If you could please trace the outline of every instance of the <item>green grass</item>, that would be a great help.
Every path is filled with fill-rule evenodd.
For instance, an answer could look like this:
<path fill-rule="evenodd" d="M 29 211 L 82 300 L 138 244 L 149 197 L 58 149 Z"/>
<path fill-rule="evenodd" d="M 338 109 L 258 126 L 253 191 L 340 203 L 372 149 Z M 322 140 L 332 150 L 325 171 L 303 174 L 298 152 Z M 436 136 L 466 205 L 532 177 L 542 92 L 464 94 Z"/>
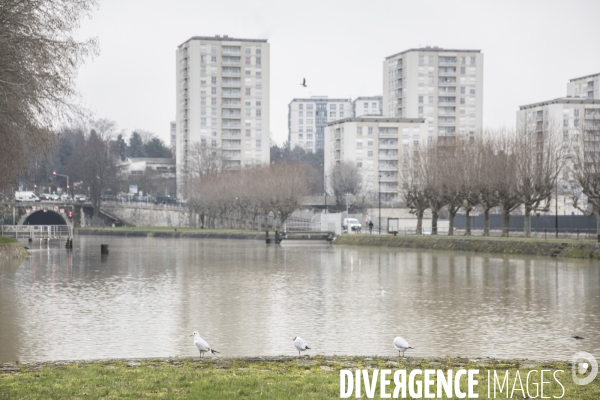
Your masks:
<path fill-rule="evenodd" d="M 10 243 L 14 243 L 18 241 L 16 239 L 2 236 L 0 236 L 0 244 Z"/>
<path fill-rule="evenodd" d="M 600 399 L 600 378 L 586 386 L 577 386 L 572 382 L 570 366 L 562 362 L 533 363 L 525 361 L 474 360 L 460 359 L 415 359 L 343 357 L 334 358 L 318 356 L 314 358 L 291 359 L 285 358 L 275 361 L 255 361 L 240 359 L 205 360 L 191 359 L 143 360 L 139 362 L 115 361 L 102 361 L 87 363 L 20 365 L 0 366 L 0 399 L 8 398 L 13 399 L 116 398 L 228 399 L 237 398 L 286 399 L 317 399 L 340 398 L 340 370 L 353 368 L 406 369 L 408 375 L 412 369 L 479 369 L 477 390 L 480 398 L 487 398 L 487 369 L 494 370 L 504 378 L 505 371 L 509 370 L 511 387 L 518 368 L 524 383 L 527 372 L 533 369 L 565 370 L 558 375 L 560 382 L 565 388 L 565 399 Z M 561 396 L 562 390 L 549 374 L 551 385 L 545 385 L 545 396 Z M 399 364 L 386 366 L 388 359 Z M 379 384 L 374 398 L 379 398 Z M 388 392 L 392 392 L 394 387 L 392 377 L 392 385 Z M 466 390 L 466 382 L 462 387 Z"/>

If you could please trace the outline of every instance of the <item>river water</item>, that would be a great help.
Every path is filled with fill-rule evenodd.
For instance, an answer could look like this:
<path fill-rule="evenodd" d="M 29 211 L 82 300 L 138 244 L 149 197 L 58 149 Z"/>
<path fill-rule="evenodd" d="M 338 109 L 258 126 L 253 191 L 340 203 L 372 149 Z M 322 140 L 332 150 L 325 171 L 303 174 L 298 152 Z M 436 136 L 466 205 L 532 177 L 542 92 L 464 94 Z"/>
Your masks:
<path fill-rule="evenodd" d="M 190 334 L 195 330 L 224 356 L 297 355 L 291 339 L 301 335 L 312 349 L 308 354 L 398 355 L 391 344 L 395 336 L 401 335 L 416 349 L 407 351 L 406 356 L 454 356 L 547 359 L 569 359 L 577 351 L 587 351 L 600 359 L 600 275 L 598 262 L 528 257 L 508 257 L 467 253 L 344 246 L 283 248 L 260 241 L 136 238 L 78 236 L 71 252 L 57 246 L 32 248 L 32 256 L 21 262 L 0 262 L 0 362 L 103 358 L 178 356 L 198 356 Z M 110 256 L 102 258 L 99 246 L 104 242 L 110 245 Z M 571 334 L 582 336 L 585 340 L 570 339 Z"/>

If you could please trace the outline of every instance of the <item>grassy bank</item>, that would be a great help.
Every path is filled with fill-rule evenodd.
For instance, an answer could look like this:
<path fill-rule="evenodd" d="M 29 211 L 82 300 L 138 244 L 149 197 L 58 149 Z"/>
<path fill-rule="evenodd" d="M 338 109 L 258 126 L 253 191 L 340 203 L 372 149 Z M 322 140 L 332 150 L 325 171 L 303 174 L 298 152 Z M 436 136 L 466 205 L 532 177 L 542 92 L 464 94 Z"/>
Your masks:
<path fill-rule="evenodd" d="M 12 243 L 16 243 L 17 241 L 16 239 L 2 236 L 0 236 L 0 244 Z"/>
<path fill-rule="evenodd" d="M 173 227 L 106 227 L 104 228 L 94 227 L 88 228 L 76 228 L 75 233 L 83 235 L 96 235 L 117 236 L 140 237 L 182 238 L 207 238 L 230 239 L 238 239 L 261 240 L 265 238 L 265 232 L 246 230 L 222 229 L 204 229 Z M 275 235 L 272 231 L 270 235 Z"/>
<path fill-rule="evenodd" d="M 545 377 L 544 395 L 560 397 L 563 390 L 552 376 L 555 370 L 564 370 L 557 373 L 558 381 L 564 386 L 564 398 L 575 399 L 600 399 L 600 378 L 583 387 L 573 384 L 570 365 L 563 362 L 533 362 L 522 360 L 472 360 L 456 358 L 428 359 L 416 359 L 345 357 L 326 357 L 318 356 L 313 358 L 223 359 L 172 359 L 116 360 L 88 362 L 21 364 L 0 364 L 0 398 L 49 399 L 78 398 L 190 398 L 217 399 L 240 398 L 283 399 L 317 399 L 340 398 L 340 369 L 389 369 L 393 371 L 404 368 L 408 374 L 414 369 L 478 369 L 476 392 L 480 398 L 487 398 L 488 383 L 487 376 L 490 369 L 492 378 L 494 369 L 502 381 L 508 370 L 511 388 L 518 369 L 525 387 L 525 378 L 530 370 L 552 370 Z M 529 385 L 532 396 L 536 390 L 532 380 Z M 393 374 L 388 392 L 394 392 Z M 461 387 L 466 393 L 466 379 L 462 379 Z M 378 383 L 375 398 L 381 397 Z M 518 390 L 513 397 L 523 398 Z M 539 373 L 535 379 L 539 383 Z"/>
<path fill-rule="evenodd" d="M 0 237 L 0 261 L 5 260 L 20 259 L 29 255 L 27 251 L 16 239 L 12 238 Z"/>
<path fill-rule="evenodd" d="M 345 234 L 336 238 L 333 243 L 337 245 L 359 245 L 441 250 L 463 251 L 520 255 L 553 256 L 571 258 L 589 258 L 600 259 L 600 249 L 596 243 L 564 239 L 560 240 L 545 240 L 537 238 L 512 238 L 490 237 L 442 236 L 402 236 L 355 234 Z"/>

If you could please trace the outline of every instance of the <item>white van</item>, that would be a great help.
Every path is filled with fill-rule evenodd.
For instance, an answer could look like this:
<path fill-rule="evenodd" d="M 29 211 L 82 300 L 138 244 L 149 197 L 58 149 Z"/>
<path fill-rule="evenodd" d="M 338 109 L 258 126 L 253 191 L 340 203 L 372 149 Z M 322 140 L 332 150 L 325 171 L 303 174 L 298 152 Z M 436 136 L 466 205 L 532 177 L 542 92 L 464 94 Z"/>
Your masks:
<path fill-rule="evenodd" d="M 353 218 L 344 218 L 342 226 L 343 230 L 347 231 L 348 233 L 352 231 L 355 232 L 360 232 L 362 227 L 360 223 L 357 219 Z"/>
<path fill-rule="evenodd" d="M 15 192 L 15 201 L 18 202 L 40 202 L 40 200 L 33 192 L 29 191 L 19 191 Z"/>

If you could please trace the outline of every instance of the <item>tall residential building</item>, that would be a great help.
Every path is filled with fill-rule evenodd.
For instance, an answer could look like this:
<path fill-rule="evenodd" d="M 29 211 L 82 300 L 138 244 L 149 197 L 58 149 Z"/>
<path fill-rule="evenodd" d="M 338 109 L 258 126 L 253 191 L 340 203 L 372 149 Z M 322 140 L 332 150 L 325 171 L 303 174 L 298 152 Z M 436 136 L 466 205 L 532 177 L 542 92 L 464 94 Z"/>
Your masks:
<path fill-rule="evenodd" d="M 367 116 L 356 118 L 347 118 L 331 122 L 325 131 L 324 164 L 325 183 L 331 194 L 331 183 L 329 177 L 335 165 L 344 162 L 356 163 L 362 174 L 365 191 L 373 199 L 378 199 L 381 192 L 381 202 L 401 202 L 401 188 L 399 184 L 404 167 L 404 159 L 414 152 L 419 146 L 422 141 L 427 140 L 427 126 L 423 118 L 397 118 Z"/>
<path fill-rule="evenodd" d="M 228 168 L 239 168 L 252 165 L 268 164 L 270 159 L 269 143 L 270 133 L 269 119 L 270 99 L 270 47 L 266 39 L 241 39 L 218 35 L 214 37 L 199 36 L 190 38 L 179 46 L 176 52 L 176 79 L 177 169 L 178 195 L 181 196 L 190 147 L 193 142 L 199 142 L 207 146 L 222 148 Z"/>
<path fill-rule="evenodd" d="M 573 79 L 571 79 L 567 86 L 567 96 L 572 97 L 594 99 L 600 99 L 600 73 L 595 74 Z"/>
<path fill-rule="evenodd" d="M 483 55 L 480 50 L 464 50 L 444 49 L 436 47 L 427 47 L 407 50 L 387 57 L 383 63 L 384 92 L 383 97 L 383 115 L 401 118 L 425 118 L 428 136 L 451 142 L 458 134 L 472 139 L 482 129 L 483 104 Z"/>
<path fill-rule="evenodd" d="M 176 148 L 176 138 L 177 140 L 176 132 L 177 134 L 176 126 L 176 122 L 172 121 L 170 123 L 170 145 L 172 150 L 175 150 Z"/>
<path fill-rule="evenodd" d="M 312 96 L 311 98 L 301 99 L 294 99 L 289 103 L 288 122 L 288 140 L 292 148 L 298 146 L 303 148 L 308 151 L 314 152 L 324 147 L 324 130 L 328 123 L 332 121 L 352 116 L 352 104 L 350 99 L 330 99 L 326 96 Z"/>
<path fill-rule="evenodd" d="M 357 98 L 352 102 L 353 112 L 353 117 L 370 116 L 383 116 L 383 96 L 363 96 Z"/>

